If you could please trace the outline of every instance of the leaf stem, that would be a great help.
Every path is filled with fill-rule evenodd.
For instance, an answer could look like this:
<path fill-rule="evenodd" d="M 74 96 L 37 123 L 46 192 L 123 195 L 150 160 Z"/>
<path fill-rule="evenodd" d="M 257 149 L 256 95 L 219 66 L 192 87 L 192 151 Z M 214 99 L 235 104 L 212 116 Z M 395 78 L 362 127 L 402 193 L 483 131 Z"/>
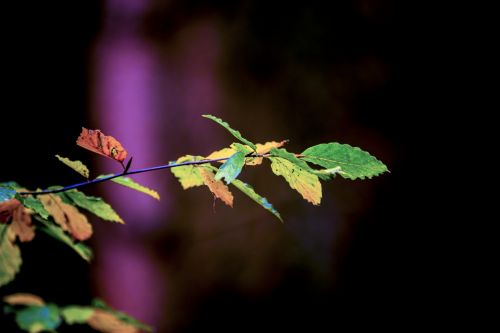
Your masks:
<path fill-rule="evenodd" d="M 110 175 L 102 178 L 98 178 L 88 181 L 70 185 L 61 188 L 55 189 L 49 189 L 38 191 L 34 191 L 18 192 L 18 194 L 23 195 L 37 195 L 57 193 L 64 192 L 69 190 L 74 189 L 85 187 L 90 185 L 104 182 L 109 181 L 116 178 L 129 175 L 142 173 L 159 170 L 189 165 L 197 165 L 211 163 L 229 159 L 230 157 L 225 157 L 213 159 L 205 159 L 197 161 L 190 161 L 179 163 L 173 163 L 169 164 L 150 167 L 129 171 L 124 169 L 124 172 Z M 269 157 L 271 154 L 253 154 L 247 157 L 255 158 L 258 157 Z"/>

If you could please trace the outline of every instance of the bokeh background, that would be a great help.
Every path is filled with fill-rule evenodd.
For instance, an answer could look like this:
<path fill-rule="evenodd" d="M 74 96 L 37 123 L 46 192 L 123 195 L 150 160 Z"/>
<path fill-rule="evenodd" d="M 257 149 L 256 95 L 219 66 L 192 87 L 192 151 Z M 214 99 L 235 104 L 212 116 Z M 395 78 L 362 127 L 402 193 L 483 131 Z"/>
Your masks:
<path fill-rule="evenodd" d="M 241 177 L 272 202 L 286 220 L 284 224 L 237 192 L 233 210 L 214 200 L 206 188 L 184 191 L 167 170 L 135 177 L 160 192 L 161 202 L 112 184 L 97 185 L 86 191 L 109 200 L 128 225 L 114 225 L 94 219 L 95 234 L 90 243 L 97 257 L 90 266 L 67 248 L 38 233 L 35 241 L 22 246 L 24 263 L 16 281 L 0 289 L 0 295 L 21 291 L 32 292 L 58 304 L 88 304 L 94 296 L 156 327 L 158 332 L 241 331 L 302 329 L 306 331 L 332 330 L 346 324 L 368 323 L 384 327 L 408 315 L 407 307 L 418 297 L 419 283 L 414 280 L 418 265 L 412 246 L 417 222 L 412 202 L 409 158 L 416 140 L 414 129 L 423 113 L 416 111 L 417 100 L 409 92 L 414 89 L 415 56 L 407 47 L 415 41 L 408 32 L 415 17 L 410 9 L 389 0 L 311 1 L 297 3 L 261 1 L 145 0 L 82 0 L 8 4 L 3 11 L 8 21 L 4 43 L 3 100 L 1 123 L 2 152 L 0 181 L 15 180 L 29 188 L 78 182 L 79 176 L 52 157 L 56 154 L 87 162 L 94 174 L 119 171 L 119 167 L 74 145 L 82 126 L 99 129 L 118 138 L 134 158 L 133 168 L 163 164 L 185 154 L 205 155 L 234 141 L 225 130 L 200 116 L 207 113 L 221 117 L 254 142 L 290 139 L 287 150 L 298 152 L 317 143 L 337 141 L 364 148 L 385 162 L 392 172 L 365 182 L 339 179 L 325 184 L 322 206 L 313 208 L 266 166 L 245 169 Z M 72 327 L 71 332 L 89 332 L 87 328 Z"/>

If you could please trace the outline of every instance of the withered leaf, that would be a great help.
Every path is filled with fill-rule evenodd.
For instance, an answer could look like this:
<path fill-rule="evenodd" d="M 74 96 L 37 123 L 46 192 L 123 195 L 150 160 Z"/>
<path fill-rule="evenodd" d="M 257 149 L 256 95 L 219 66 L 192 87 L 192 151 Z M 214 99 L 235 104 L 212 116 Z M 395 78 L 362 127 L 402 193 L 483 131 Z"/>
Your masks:
<path fill-rule="evenodd" d="M 26 293 L 17 293 L 15 294 L 8 295 L 3 297 L 3 301 L 8 304 L 13 305 L 38 306 L 42 306 L 46 304 L 45 303 L 44 300 L 40 297 L 32 294 Z"/>
<path fill-rule="evenodd" d="M 203 167 L 200 167 L 199 170 L 205 184 L 215 196 L 215 197 L 220 199 L 228 206 L 232 207 L 233 203 L 233 196 L 226 185 L 221 181 L 215 180 L 215 176 L 213 172 Z"/>
<path fill-rule="evenodd" d="M 0 203 L 0 223 L 6 223 L 10 220 L 13 215 L 15 209 L 22 205 L 21 204 L 17 199 L 9 199 L 9 200 L 1 202 Z"/>
<path fill-rule="evenodd" d="M 80 146 L 91 151 L 106 157 L 113 159 L 117 161 L 122 162 L 126 159 L 128 153 L 118 140 L 117 141 L 114 137 L 105 135 L 99 130 L 90 130 L 82 127 L 82 131 L 76 142 Z"/>
<path fill-rule="evenodd" d="M 13 242 L 16 237 L 22 242 L 28 242 L 32 240 L 35 236 L 34 226 L 33 228 L 32 221 L 30 211 L 23 206 L 19 205 L 14 209 L 12 217 L 12 222 L 9 227 L 9 231 L 11 235 Z"/>
<path fill-rule="evenodd" d="M 45 208 L 53 218 L 56 223 L 60 225 L 63 230 L 67 231 L 76 239 L 82 241 L 88 239 L 92 234 L 92 226 L 88 221 L 85 215 L 81 214 L 76 207 L 63 202 L 59 196 L 48 194 L 50 195 L 40 195 L 39 198 L 42 202 Z"/>
<path fill-rule="evenodd" d="M 99 309 L 95 309 L 91 317 L 88 319 L 87 324 L 96 330 L 105 333 L 137 333 L 140 331 L 136 327 L 119 319 L 113 314 L 104 310 Z"/>

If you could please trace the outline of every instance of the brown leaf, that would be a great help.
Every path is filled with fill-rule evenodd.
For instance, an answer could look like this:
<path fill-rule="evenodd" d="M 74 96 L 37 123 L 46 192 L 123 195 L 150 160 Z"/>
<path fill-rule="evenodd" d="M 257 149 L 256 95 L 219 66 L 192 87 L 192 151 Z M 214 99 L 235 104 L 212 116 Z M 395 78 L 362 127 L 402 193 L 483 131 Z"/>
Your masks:
<path fill-rule="evenodd" d="M 0 223 L 6 223 L 10 220 L 13 215 L 14 210 L 22 204 L 16 199 L 11 199 L 0 203 Z"/>
<path fill-rule="evenodd" d="M 120 143 L 114 137 L 105 135 L 99 130 L 90 130 L 82 127 L 82 131 L 76 142 L 80 146 L 91 151 L 106 157 L 122 162 L 126 159 L 128 153 Z"/>
<path fill-rule="evenodd" d="M 137 328 L 131 325 L 120 320 L 113 314 L 100 309 L 95 309 L 93 314 L 87 322 L 87 324 L 96 330 L 105 333 L 138 333 L 139 331 Z"/>
<path fill-rule="evenodd" d="M 31 215 L 30 211 L 20 204 L 13 212 L 12 222 L 8 229 L 11 234 L 12 240 L 13 242 L 17 236 L 21 242 L 28 242 L 32 240 L 35 236 L 35 232 L 32 223 Z"/>
<path fill-rule="evenodd" d="M 226 204 L 232 208 L 233 202 L 233 196 L 226 185 L 221 181 L 216 181 L 213 172 L 202 167 L 198 169 L 200 169 L 200 173 L 204 181 L 205 185 L 207 185 L 212 193 L 216 196 L 215 197 L 220 199 Z"/>
<path fill-rule="evenodd" d="M 81 241 L 88 239 L 92 234 L 92 226 L 88 221 L 85 215 L 81 214 L 76 207 L 65 203 L 62 200 L 58 195 L 40 195 L 38 198 L 43 204 L 45 208 L 53 218 L 56 223 L 60 225 L 62 229 L 71 233 L 74 238 Z"/>
<path fill-rule="evenodd" d="M 15 294 L 8 295 L 4 297 L 3 296 L 3 301 L 11 305 L 16 305 L 37 306 L 43 306 L 46 304 L 45 303 L 41 297 L 32 294 L 26 293 L 17 293 Z"/>

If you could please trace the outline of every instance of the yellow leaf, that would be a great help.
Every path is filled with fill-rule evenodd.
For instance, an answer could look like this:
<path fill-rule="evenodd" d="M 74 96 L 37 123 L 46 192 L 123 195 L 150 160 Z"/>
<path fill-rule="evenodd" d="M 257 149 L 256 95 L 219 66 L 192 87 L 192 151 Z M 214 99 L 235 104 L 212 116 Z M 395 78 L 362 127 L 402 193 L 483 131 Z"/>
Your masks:
<path fill-rule="evenodd" d="M 216 181 L 213 172 L 203 167 L 199 167 L 199 171 L 204 181 L 205 185 L 207 185 L 212 193 L 216 196 L 215 197 L 220 199 L 228 206 L 232 207 L 233 203 L 233 196 L 226 185 L 221 181 Z"/>
<path fill-rule="evenodd" d="M 284 177 L 291 187 L 300 193 L 304 199 L 315 205 L 319 205 L 322 197 L 322 187 L 317 176 L 301 168 L 295 164 L 283 158 L 277 157 L 270 158 L 272 164 L 271 165 L 272 170 L 276 175 Z"/>
<path fill-rule="evenodd" d="M 273 141 L 264 143 L 265 144 L 256 144 L 257 148 L 257 153 L 260 154 L 265 154 L 269 153 L 272 148 L 279 148 L 286 144 L 289 140 L 284 140 L 280 142 Z M 263 160 L 262 156 L 257 158 L 253 158 L 247 159 L 246 165 L 254 166 L 256 165 L 260 165 Z"/>
<path fill-rule="evenodd" d="M 237 151 L 231 148 L 223 148 L 223 149 L 213 152 L 205 158 L 208 159 L 217 159 L 219 158 L 230 157 Z M 227 160 L 221 160 L 220 163 L 223 163 Z"/>
<path fill-rule="evenodd" d="M 59 160 L 60 161 L 84 177 L 88 179 L 89 177 L 89 169 L 80 161 L 71 161 L 70 159 L 56 155 L 55 155 Z"/>
<path fill-rule="evenodd" d="M 81 241 L 89 238 L 92 234 L 92 226 L 88 221 L 85 215 L 81 214 L 76 207 L 65 203 L 62 200 L 59 196 L 48 194 L 50 195 L 40 195 L 38 198 L 43 204 L 45 208 L 53 218 L 56 223 L 60 225 L 62 229 L 69 232 L 76 239 Z"/>
<path fill-rule="evenodd" d="M 46 304 L 45 303 L 41 297 L 32 294 L 26 293 L 17 293 L 15 294 L 8 295 L 4 297 L 3 296 L 3 301 L 11 305 L 15 305 L 36 306 L 43 306 Z"/>
<path fill-rule="evenodd" d="M 184 190 L 192 187 L 200 186 L 204 185 L 204 181 L 200 173 L 198 168 L 193 165 L 186 165 L 184 166 L 174 167 L 170 169 L 174 176 L 179 180 Z M 198 158 L 194 156 L 187 155 L 179 158 L 175 163 L 180 163 L 184 162 L 193 161 Z"/>

